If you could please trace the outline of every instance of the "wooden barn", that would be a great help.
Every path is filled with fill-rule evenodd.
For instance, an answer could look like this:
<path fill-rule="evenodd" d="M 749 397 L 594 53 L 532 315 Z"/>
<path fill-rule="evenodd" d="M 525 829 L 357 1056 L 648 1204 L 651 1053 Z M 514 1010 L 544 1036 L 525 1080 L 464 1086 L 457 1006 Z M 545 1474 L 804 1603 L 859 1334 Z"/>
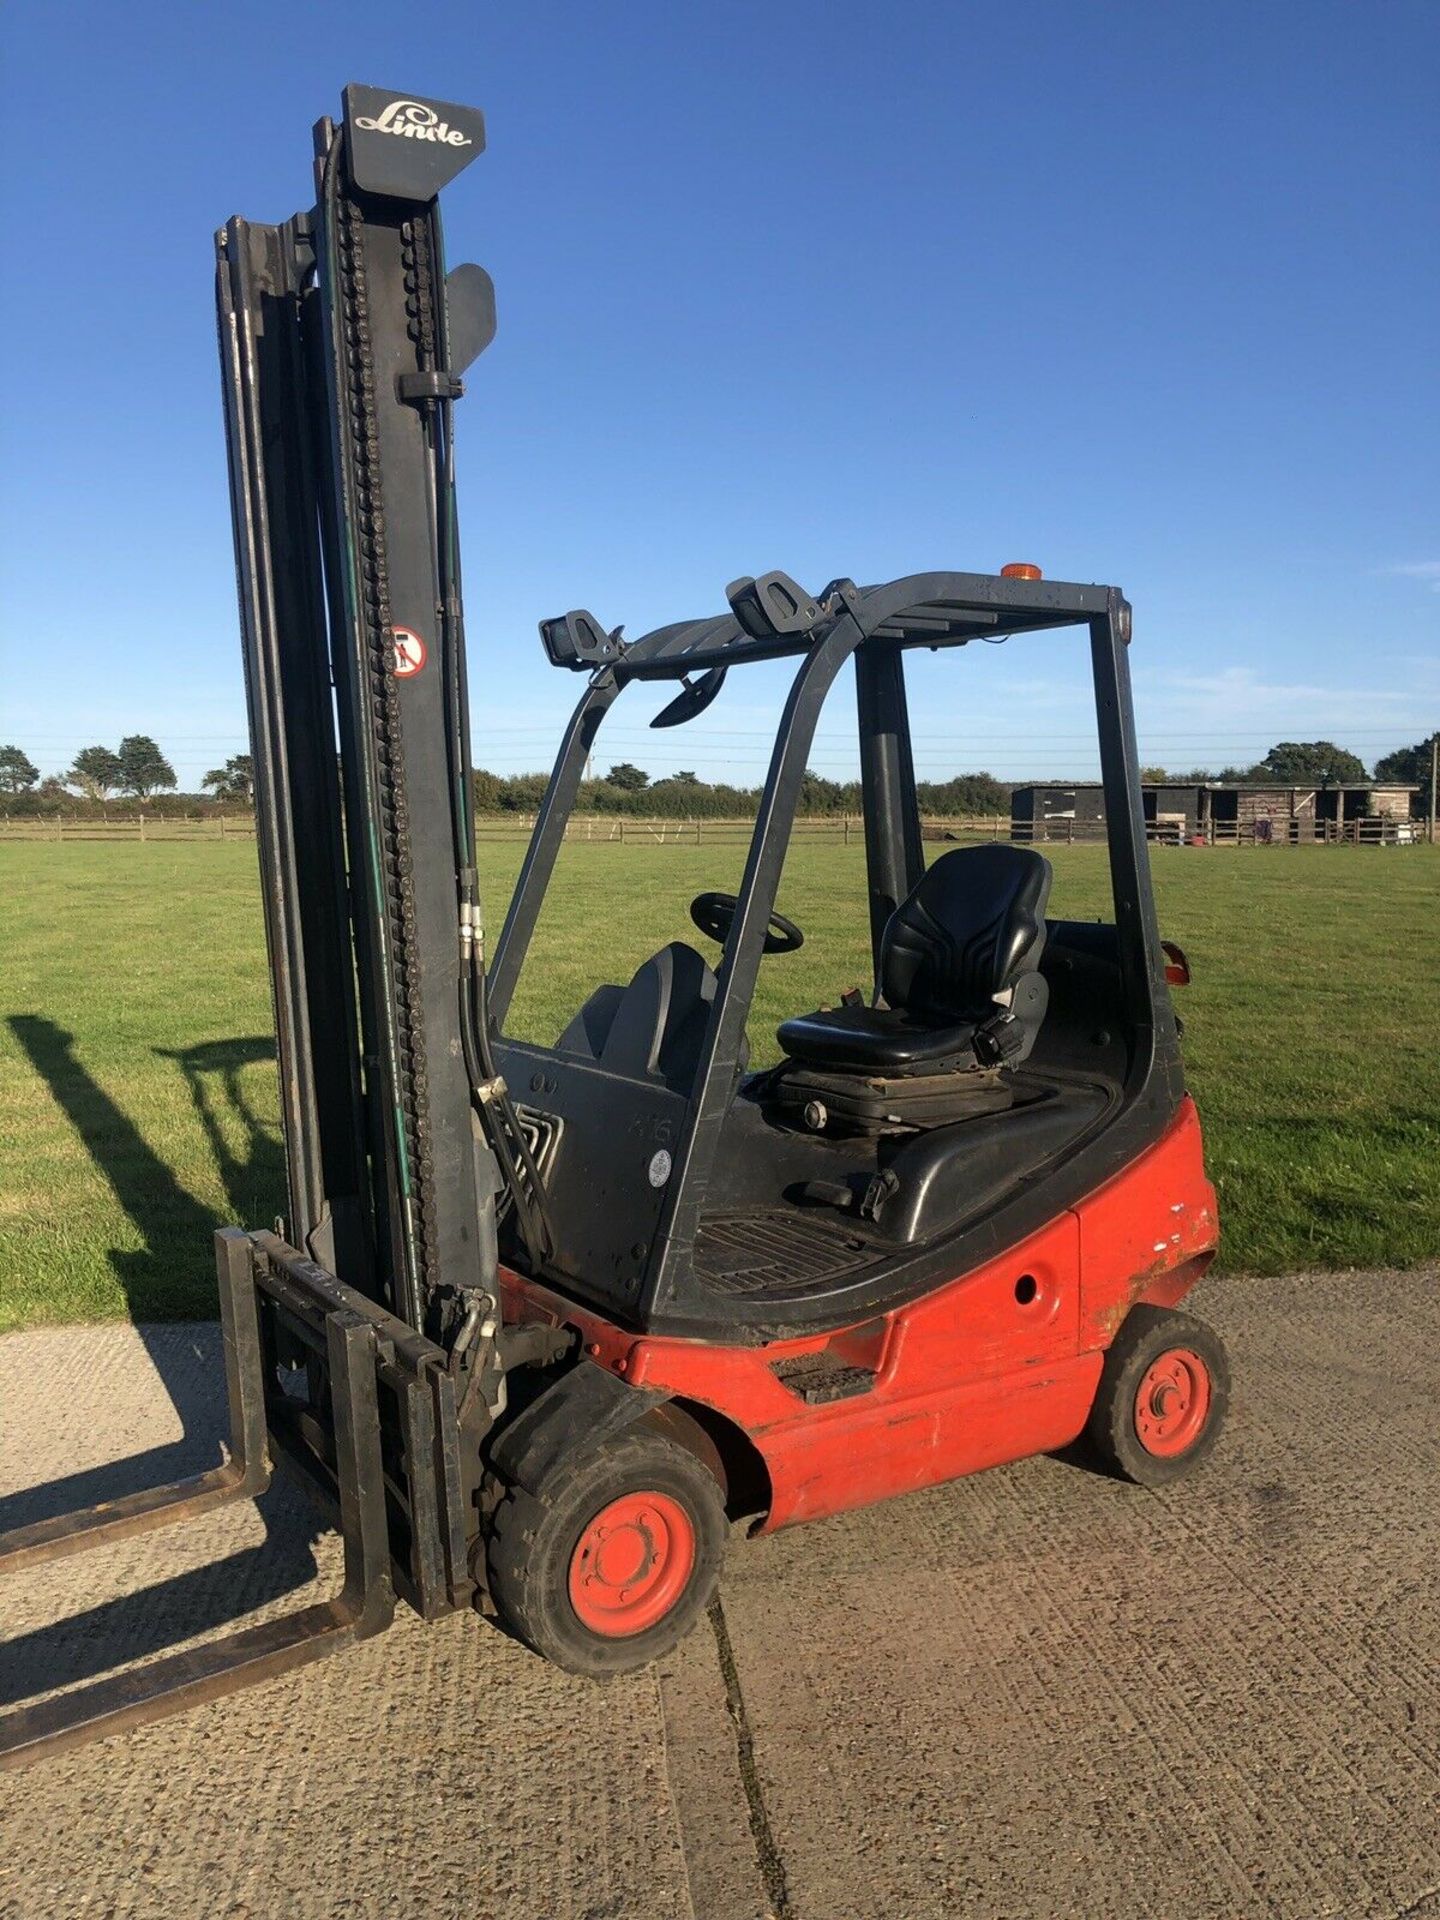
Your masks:
<path fill-rule="evenodd" d="M 1399 825 L 1410 821 L 1418 786 L 1389 782 L 1305 784 L 1191 783 L 1147 783 L 1142 791 L 1150 838 L 1179 844 L 1186 841 L 1229 842 L 1390 841 L 1409 838 Z M 1098 782 L 1020 786 L 1012 791 L 1012 839 L 1032 841 L 1097 839 L 1102 836 L 1105 818 L 1103 789 Z"/>

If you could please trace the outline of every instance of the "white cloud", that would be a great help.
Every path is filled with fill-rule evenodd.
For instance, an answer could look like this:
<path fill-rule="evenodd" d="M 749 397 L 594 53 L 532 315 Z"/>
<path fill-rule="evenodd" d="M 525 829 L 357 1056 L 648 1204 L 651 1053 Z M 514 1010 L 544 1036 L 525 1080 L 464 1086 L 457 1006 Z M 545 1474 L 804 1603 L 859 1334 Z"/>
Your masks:
<path fill-rule="evenodd" d="M 1388 566 L 1379 570 L 1383 574 L 1420 580 L 1429 583 L 1432 591 L 1440 593 L 1440 561 L 1422 561 Z"/>
<path fill-rule="evenodd" d="M 1148 677 L 1152 685 L 1182 693 L 1240 723 L 1274 707 L 1288 712 L 1322 710 L 1331 716 L 1353 715 L 1358 708 L 1386 716 L 1391 709 L 1403 711 L 1413 704 L 1416 690 L 1413 684 L 1340 687 L 1309 683 L 1267 682 L 1252 667 L 1233 665 L 1209 674 L 1158 673 Z"/>

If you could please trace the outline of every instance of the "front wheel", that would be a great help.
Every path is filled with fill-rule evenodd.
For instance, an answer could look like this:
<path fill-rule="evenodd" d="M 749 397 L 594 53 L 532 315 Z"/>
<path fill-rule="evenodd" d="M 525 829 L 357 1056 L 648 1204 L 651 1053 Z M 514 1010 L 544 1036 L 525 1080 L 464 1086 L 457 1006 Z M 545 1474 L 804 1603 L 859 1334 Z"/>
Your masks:
<path fill-rule="evenodd" d="M 638 1428 L 592 1451 L 580 1444 L 555 1462 L 536 1489 L 510 1488 L 491 1519 L 487 1556 L 490 1592 L 503 1618 L 535 1651 L 567 1671 L 598 1677 L 637 1670 L 674 1648 L 705 1610 L 717 1586 L 727 1533 L 722 1493 L 713 1475 L 691 1454 L 665 1437 Z"/>
<path fill-rule="evenodd" d="M 1084 1434 L 1089 1450 L 1106 1470 L 1144 1486 L 1157 1487 L 1182 1477 L 1211 1452 L 1218 1438 L 1229 1400 L 1229 1366 L 1223 1343 L 1210 1328 L 1194 1316 L 1171 1309 L 1139 1305 L 1132 1308 L 1106 1355 L 1101 1379 Z"/>

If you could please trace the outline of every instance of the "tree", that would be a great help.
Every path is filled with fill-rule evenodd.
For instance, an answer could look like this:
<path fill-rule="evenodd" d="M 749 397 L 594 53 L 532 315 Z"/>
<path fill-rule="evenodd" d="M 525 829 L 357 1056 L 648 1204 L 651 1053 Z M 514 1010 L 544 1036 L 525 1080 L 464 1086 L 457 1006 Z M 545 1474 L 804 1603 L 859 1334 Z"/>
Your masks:
<path fill-rule="evenodd" d="M 548 776 L 543 773 L 511 775 L 504 781 L 501 796 L 501 809 L 505 811 L 533 814 L 538 810 L 548 785 Z"/>
<path fill-rule="evenodd" d="M 1169 777 L 1165 768 L 1158 766 L 1145 766 L 1140 769 L 1140 778 L 1143 784 L 1166 784 Z"/>
<path fill-rule="evenodd" d="M 16 794 L 32 790 L 39 779 L 39 770 L 23 751 L 14 745 L 0 746 L 0 793 Z"/>
<path fill-rule="evenodd" d="M 630 763 L 621 763 L 610 768 L 605 780 L 611 785 L 627 792 L 637 793 L 644 790 L 649 784 L 649 776 L 642 770 Z"/>
<path fill-rule="evenodd" d="M 830 780 L 812 769 L 807 768 L 802 777 L 797 812 L 801 815 L 824 815 L 843 811 L 841 783 Z"/>
<path fill-rule="evenodd" d="M 1368 777 L 1363 762 L 1354 754 L 1330 741 L 1281 742 L 1271 748 L 1256 771 L 1261 778 L 1292 785 L 1320 785 L 1364 782 Z"/>
<path fill-rule="evenodd" d="M 670 779 L 673 784 L 680 785 L 697 786 L 701 784 L 695 771 L 691 770 L 680 770 L 671 775 Z"/>
<path fill-rule="evenodd" d="M 123 770 L 119 755 L 104 746 L 96 745 L 81 750 L 63 779 L 67 785 L 79 788 L 86 798 L 103 803 L 122 785 Z"/>
<path fill-rule="evenodd" d="M 174 771 L 154 740 L 147 736 L 128 736 L 120 742 L 118 753 L 121 769 L 121 789 L 142 802 L 161 789 L 174 789 L 177 783 Z"/>
<path fill-rule="evenodd" d="M 1428 792 L 1431 768 L 1432 743 L 1435 737 L 1431 735 L 1409 747 L 1399 749 L 1379 759 L 1375 767 L 1375 779 L 1382 781 L 1408 784 L 1419 783 Z"/>
<path fill-rule="evenodd" d="M 944 782 L 920 782 L 917 787 L 917 797 L 922 813 L 952 819 L 1008 815 L 1011 807 L 1011 789 L 984 771 L 957 775 Z"/>
<path fill-rule="evenodd" d="M 203 777 L 202 786 L 213 791 L 217 800 L 238 802 L 247 805 L 253 802 L 254 786 L 253 760 L 248 754 L 229 757 L 223 768 L 211 770 Z"/>
<path fill-rule="evenodd" d="M 475 768 L 473 775 L 474 806 L 478 813 L 492 813 L 502 810 L 502 780 L 493 773 L 483 768 Z"/>

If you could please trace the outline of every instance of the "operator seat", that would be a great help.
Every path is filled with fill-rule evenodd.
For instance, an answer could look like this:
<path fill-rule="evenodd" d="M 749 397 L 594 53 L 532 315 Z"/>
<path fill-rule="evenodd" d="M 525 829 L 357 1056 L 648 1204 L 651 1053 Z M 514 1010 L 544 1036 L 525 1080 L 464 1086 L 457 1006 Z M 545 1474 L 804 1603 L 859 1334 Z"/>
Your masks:
<path fill-rule="evenodd" d="M 660 1081 L 678 1094 L 690 1094 L 717 986 L 716 976 L 699 953 L 683 942 L 671 942 L 640 965 L 627 987 L 609 984 L 596 988 L 555 1043 L 560 1051 L 587 1057 L 615 1074 L 632 1079 Z M 737 1063 L 742 1074 L 749 1062 L 749 1040 L 742 1034 Z"/>
<path fill-rule="evenodd" d="M 875 1132 L 889 1125 L 922 1125 L 953 1116 L 957 1102 L 967 1110 L 1010 1105 L 1000 1076 L 1022 1062 L 1032 1050 L 1048 1005 L 1048 987 L 1038 969 L 1045 942 L 1045 910 L 1053 874 L 1049 862 L 1029 847 L 995 844 L 950 851 L 933 864 L 892 915 L 881 939 L 878 1005 L 850 1004 L 785 1020 L 777 1033 L 788 1060 L 777 1076 L 776 1093 L 782 1107 L 800 1107 L 823 1130 L 832 1118 Z"/>

